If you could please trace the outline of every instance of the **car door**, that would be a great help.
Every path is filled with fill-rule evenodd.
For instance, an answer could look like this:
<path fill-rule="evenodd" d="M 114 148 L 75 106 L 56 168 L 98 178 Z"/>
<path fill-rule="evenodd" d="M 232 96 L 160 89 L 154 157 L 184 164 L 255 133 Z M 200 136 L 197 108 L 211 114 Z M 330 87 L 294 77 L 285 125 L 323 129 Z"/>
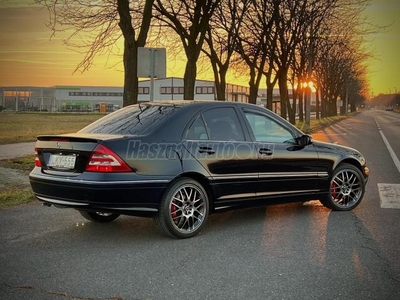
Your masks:
<path fill-rule="evenodd" d="M 258 183 L 258 156 L 253 142 L 249 140 L 248 133 L 247 138 L 240 123 L 235 107 L 220 107 L 210 109 L 205 111 L 198 116 L 191 125 L 188 130 L 187 136 L 183 144 L 189 152 L 203 167 L 210 174 L 211 178 L 210 182 L 214 192 L 216 200 L 215 205 L 218 206 L 246 198 L 255 196 Z"/>
<path fill-rule="evenodd" d="M 299 146 L 296 140 L 296 131 L 292 130 L 289 125 L 279 121 L 265 113 L 253 110 L 244 110 L 245 118 L 249 126 L 255 142 L 256 151 L 258 152 L 259 162 L 259 184 L 257 190 L 257 195 L 260 196 L 297 195 L 311 193 L 316 191 L 317 180 L 318 176 L 318 155 L 312 144 L 305 146 Z"/>

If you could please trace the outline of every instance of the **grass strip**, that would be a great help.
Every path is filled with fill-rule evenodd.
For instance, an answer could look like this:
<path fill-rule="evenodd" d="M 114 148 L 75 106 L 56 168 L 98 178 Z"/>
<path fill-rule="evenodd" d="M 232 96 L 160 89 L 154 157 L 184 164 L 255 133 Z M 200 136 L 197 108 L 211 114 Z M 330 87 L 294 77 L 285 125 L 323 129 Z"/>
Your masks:
<path fill-rule="evenodd" d="M 15 189 L 8 187 L 8 188 L 0 190 L 0 209 L 10 207 L 15 205 L 19 205 L 31 202 L 35 200 L 34 195 L 30 187 Z"/>
<path fill-rule="evenodd" d="M 8 185 L 4 188 L 0 189 L 0 209 L 2 209 L 13 206 L 27 203 L 35 201 L 34 195 L 29 185 L 24 185 L 22 186 L 18 183 L 14 185 Z M 22 174 L 26 173 L 26 176 L 33 169 L 34 165 L 34 155 L 27 156 L 13 159 L 1 160 L 0 163 L 0 167 L 20 170 Z"/>
<path fill-rule="evenodd" d="M 4 160 L 0 161 L 0 166 L 3 167 L 7 168 L 16 169 L 29 172 L 34 168 L 34 162 L 35 156 L 33 155 L 29 155 L 27 156 Z"/>
<path fill-rule="evenodd" d="M 0 112 L 0 144 L 7 144 L 24 142 L 35 141 L 37 136 L 43 134 L 59 134 L 75 132 L 104 116 L 104 114 L 94 113 L 69 113 L 30 113 Z"/>
<path fill-rule="evenodd" d="M 311 119 L 310 122 L 310 126 L 309 126 L 304 122 L 297 122 L 295 126 L 302 131 L 307 134 L 309 134 L 330 126 L 335 123 L 357 114 L 358 113 L 352 113 L 348 115 L 342 115 L 329 117 L 318 119 Z"/>

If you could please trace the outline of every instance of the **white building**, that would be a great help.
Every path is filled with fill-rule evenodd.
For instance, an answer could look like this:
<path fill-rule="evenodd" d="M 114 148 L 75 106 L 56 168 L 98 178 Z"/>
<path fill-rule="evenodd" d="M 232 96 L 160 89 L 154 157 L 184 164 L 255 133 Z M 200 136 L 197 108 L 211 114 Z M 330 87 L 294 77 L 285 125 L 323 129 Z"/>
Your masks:
<path fill-rule="evenodd" d="M 122 106 L 123 98 L 123 87 L 101 86 L 65 86 L 43 87 L 26 87 L 0 87 L 0 105 L 8 110 L 63 111 L 112 111 Z M 172 100 L 183 100 L 183 78 L 172 78 L 158 79 L 154 79 L 153 101 Z M 194 100 L 216 100 L 215 86 L 213 81 L 200 80 L 196 80 Z M 226 89 L 226 101 L 248 102 L 249 88 L 237 85 L 227 84 Z M 138 101 L 150 101 L 150 96 L 151 80 L 139 81 Z"/>

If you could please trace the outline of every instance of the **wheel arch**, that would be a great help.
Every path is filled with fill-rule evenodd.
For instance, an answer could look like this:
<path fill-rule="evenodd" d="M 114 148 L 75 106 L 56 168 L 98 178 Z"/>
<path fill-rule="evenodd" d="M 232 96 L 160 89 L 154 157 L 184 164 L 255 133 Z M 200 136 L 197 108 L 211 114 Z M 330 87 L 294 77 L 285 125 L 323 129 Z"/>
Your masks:
<path fill-rule="evenodd" d="M 194 172 L 187 172 L 181 174 L 169 183 L 172 184 L 177 180 L 181 178 L 189 178 L 195 180 L 201 184 L 205 190 L 207 194 L 209 202 L 209 205 L 210 213 L 212 213 L 214 209 L 214 193 L 211 187 L 209 180 L 202 174 Z"/>
<path fill-rule="evenodd" d="M 361 171 L 362 174 L 364 174 L 363 169 L 361 164 L 357 159 L 351 158 L 347 158 L 343 160 L 338 162 L 335 167 L 334 169 L 335 169 L 341 165 L 344 164 L 349 164 L 354 166 Z"/>

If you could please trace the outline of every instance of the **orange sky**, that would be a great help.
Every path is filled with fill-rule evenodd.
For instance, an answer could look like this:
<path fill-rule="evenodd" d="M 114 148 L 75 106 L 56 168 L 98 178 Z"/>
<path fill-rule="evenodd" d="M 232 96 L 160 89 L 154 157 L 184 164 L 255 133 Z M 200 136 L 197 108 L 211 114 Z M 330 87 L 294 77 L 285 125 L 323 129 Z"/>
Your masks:
<path fill-rule="evenodd" d="M 27 0 L 0 1 L 0 86 L 21 86 L 25 85 L 40 86 L 67 85 L 123 86 L 122 64 L 110 67 L 121 61 L 121 57 L 98 57 L 89 71 L 82 74 L 80 72 L 72 73 L 82 58 L 82 55 L 71 50 L 62 45 L 61 36 L 54 37 L 50 40 L 51 31 L 44 25 L 48 17 L 47 11 L 26 4 L 34 2 Z M 390 31 L 369 37 L 372 42 L 366 46 L 374 51 L 375 59 L 369 61 L 369 69 L 370 87 L 373 94 L 400 92 L 400 54 L 400 0 L 373 0 L 371 5 L 366 12 L 372 22 L 383 25 L 392 24 Z M 183 77 L 184 63 L 170 59 L 167 62 L 167 76 Z M 212 80 L 212 74 L 199 73 L 198 78 Z M 232 77 L 230 80 L 243 85 L 247 85 L 246 79 L 239 82 Z"/>

